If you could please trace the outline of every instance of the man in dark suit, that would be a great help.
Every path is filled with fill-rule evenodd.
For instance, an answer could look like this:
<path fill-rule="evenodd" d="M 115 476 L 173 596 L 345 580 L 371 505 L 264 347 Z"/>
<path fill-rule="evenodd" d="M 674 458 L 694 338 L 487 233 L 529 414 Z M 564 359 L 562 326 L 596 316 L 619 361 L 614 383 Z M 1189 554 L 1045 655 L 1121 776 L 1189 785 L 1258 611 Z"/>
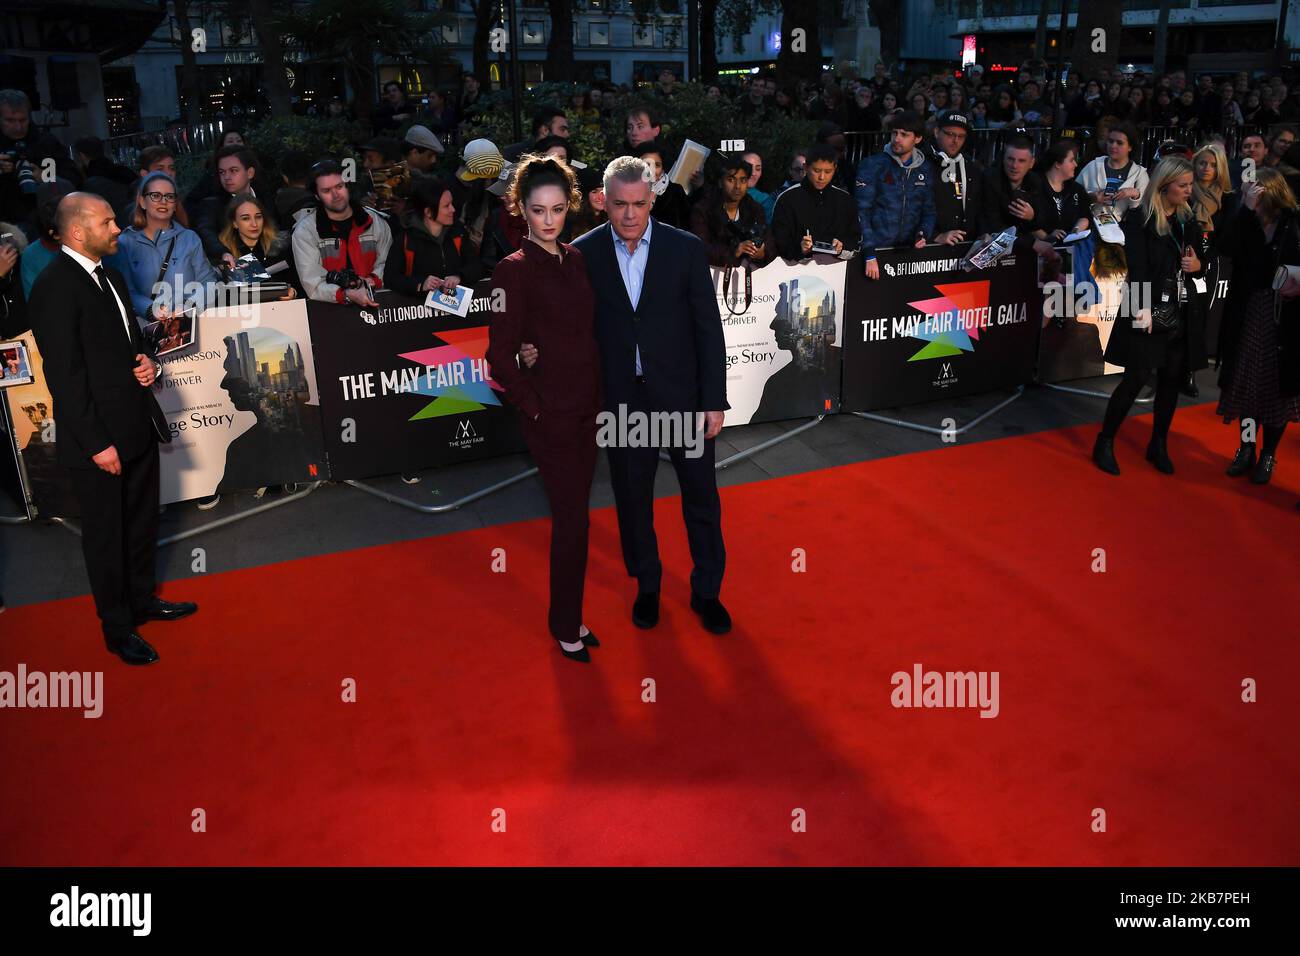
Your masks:
<path fill-rule="evenodd" d="M 175 620 L 197 611 L 195 604 L 164 602 L 155 596 L 155 555 L 159 506 L 159 441 L 170 442 L 169 426 L 150 388 L 161 369 L 151 356 L 128 306 L 130 299 L 126 283 L 117 271 L 103 266 L 100 259 L 117 252 L 119 231 L 111 205 L 98 196 L 80 191 L 63 197 L 56 212 L 62 251 L 39 276 L 32 290 L 29 311 L 54 404 L 57 460 L 70 471 L 82 514 L 82 544 L 92 591 L 108 648 L 131 665 L 157 662 L 157 652 L 136 633 L 135 626 L 150 620 Z"/>
<path fill-rule="evenodd" d="M 722 427 L 727 404 L 725 340 L 704 246 L 696 236 L 650 219 L 654 198 L 649 167 L 637 157 L 619 157 L 606 169 L 604 181 L 608 221 L 573 243 L 583 254 L 596 299 L 595 329 L 601 354 L 606 408 L 613 411 L 677 413 L 694 428 L 701 413 L 706 427 L 702 438 L 695 432 L 697 456 L 689 456 L 685 447 L 667 448 L 681 488 L 683 513 L 693 562 L 691 607 L 710 631 L 723 634 L 731 628 L 731 617 L 718 599 L 725 563 L 719 494 L 716 486 L 714 440 Z M 660 449 L 656 447 L 608 447 L 623 554 L 629 575 L 639 580 L 632 621 L 647 629 L 657 624 L 662 570 L 653 523 L 654 483 Z"/>

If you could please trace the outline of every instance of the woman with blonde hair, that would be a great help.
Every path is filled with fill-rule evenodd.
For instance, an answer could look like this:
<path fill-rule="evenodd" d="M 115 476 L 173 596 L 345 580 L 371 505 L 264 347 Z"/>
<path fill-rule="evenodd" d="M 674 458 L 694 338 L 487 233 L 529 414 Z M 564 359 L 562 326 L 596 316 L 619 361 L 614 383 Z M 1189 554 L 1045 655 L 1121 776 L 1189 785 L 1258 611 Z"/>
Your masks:
<path fill-rule="evenodd" d="M 1126 215 L 1122 224 L 1128 268 L 1123 298 L 1105 353 L 1106 362 L 1124 367 L 1124 375 L 1108 402 L 1102 429 L 1093 448 L 1093 462 L 1102 470 L 1117 476 L 1120 472 L 1114 453 L 1114 439 L 1134 401 L 1155 370 L 1157 378 L 1152 436 L 1145 456 L 1161 473 L 1170 474 L 1175 470 L 1167 452 L 1167 437 L 1177 405 L 1179 389 L 1189 370 L 1207 366 L 1203 310 L 1190 308 L 1197 291 L 1192 280 L 1203 276 L 1205 269 L 1197 251 L 1201 246 L 1201 231 L 1189 202 L 1193 191 L 1193 165 L 1180 155 L 1162 159 L 1150 178 L 1138 206 Z"/>
<path fill-rule="evenodd" d="M 1207 284 L 1210 289 L 1216 289 L 1220 271 L 1219 256 L 1227 255 L 1228 235 L 1239 208 L 1239 195 L 1232 189 L 1228 159 L 1222 143 L 1215 139 L 1202 144 L 1192 157 L 1194 169 L 1193 197 L 1190 204 L 1202 231 L 1203 240 L 1198 254 L 1207 267 Z M 1191 397 L 1200 396 L 1193 370 L 1183 386 L 1183 392 Z"/>
<path fill-rule="evenodd" d="M 1277 449 L 1288 423 L 1300 420 L 1300 299 L 1274 290 L 1274 278 L 1280 266 L 1300 266 L 1300 208 L 1283 174 L 1268 167 L 1257 169 L 1257 182 L 1243 184 L 1242 206 L 1232 235 L 1233 275 L 1219 338 L 1220 398 L 1217 410 L 1227 424 L 1238 419 L 1244 424 L 1240 445 L 1226 474 L 1235 477 L 1250 472 L 1252 483 L 1267 484 L 1275 467 Z M 1253 421 L 1255 436 L 1243 430 L 1247 421 Z M 1255 438 L 1262 431 L 1262 445 Z"/>
<path fill-rule="evenodd" d="M 284 261 L 288 254 L 289 233 L 279 234 L 262 201 L 253 192 L 244 192 L 234 196 L 227 205 L 224 216 L 224 224 L 219 236 L 222 246 L 238 260 L 247 255 L 252 255 L 263 269 Z M 291 284 L 281 299 L 293 299 L 296 293 Z"/>

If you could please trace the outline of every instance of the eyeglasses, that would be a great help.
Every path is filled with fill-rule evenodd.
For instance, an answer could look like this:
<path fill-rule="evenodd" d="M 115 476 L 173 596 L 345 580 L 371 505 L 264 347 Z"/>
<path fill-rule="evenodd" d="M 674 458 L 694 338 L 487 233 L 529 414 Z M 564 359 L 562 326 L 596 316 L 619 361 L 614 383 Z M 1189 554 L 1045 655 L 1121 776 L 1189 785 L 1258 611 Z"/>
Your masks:
<path fill-rule="evenodd" d="M 178 196 L 174 193 L 164 193 L 153 191 L 145 194 L 146 198 L 154 202 L 176 203 Z"/>

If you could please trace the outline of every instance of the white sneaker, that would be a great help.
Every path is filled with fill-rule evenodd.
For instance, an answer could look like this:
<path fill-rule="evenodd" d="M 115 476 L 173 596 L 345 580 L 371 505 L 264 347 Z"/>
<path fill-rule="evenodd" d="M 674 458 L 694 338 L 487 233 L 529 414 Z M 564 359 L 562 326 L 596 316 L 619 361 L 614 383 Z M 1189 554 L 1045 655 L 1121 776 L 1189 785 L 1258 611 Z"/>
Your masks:
<path fill-rule="evenodd" d="M 422 480 L 422 477 L 414 474 L 403 474 L 399 476 L 403 482 L 409 485 L 419 484 Z"/>
<path fill-rule="evenodd" d="M 221 495 L 217 494 L 209 498 L 199 500 L 195 506 L 200 510 L 210 510 L 216 506 L 221 500 Z"/>

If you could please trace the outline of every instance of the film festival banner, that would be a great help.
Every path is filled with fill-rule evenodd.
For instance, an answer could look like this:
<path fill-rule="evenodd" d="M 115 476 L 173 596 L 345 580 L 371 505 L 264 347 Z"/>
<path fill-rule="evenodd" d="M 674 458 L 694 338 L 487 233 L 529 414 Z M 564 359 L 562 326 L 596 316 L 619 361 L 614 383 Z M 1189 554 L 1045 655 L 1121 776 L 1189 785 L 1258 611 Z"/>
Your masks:
<path fill-rule="evenodd" d="M 56 463 L 56 430 L 53 416 L 53 401 L 43 374 L 43 362 L 33 334 L 29 331 L 17 337 L 26 343 L 33 380 L 25 384 L 14 385 L 0 391 L 8 406 L 13 427 L 11 438 L 20 458 L 32 504 L 38 513 L 47 517 L 76 517 L 80 514 L 74 490 L 66 469 Z"/>
<path fill-rule="evenodd" d="M 314 302 L 307 305 L 320 380 L 324 438 L 332 477 L 337 480 L 407 472 L 523 451 L 524 446 L 513 409 L 506 405 L 487 364 L 488 324 L 495 299 L 489 280 L 475 284 L 469 310 L 464 318 L 425 306 L 422 300 L 387 291 L 377 292 L 378 309 Z"/>
<path fill-rule="evenodd" d="M 752 299 L 745 309 L 744 274 L 742 269 L 732 269 L 728 294 L 724 295 L 724 269 L 711 269 L 726 341 L 727 372 L 726 385 L 730 409 L 725 416 L 727 426 L 814 416 L 838 411 L 842 352 L 844 286 L 847 263 L 826 255 L 820 261 L 793 262 L 777 259 L 751 273 Z"/>
<path fill-rule="evenodd" d="M 321 434 L 320 403 L 306 305 L 301 299 L 208 310 L 198 318 L 196 341 L 187 348 L 160 356 L 164 371 L 154 389 L 172 432 L 172 443 L 161 447 L 161 500 L 166 503 L 261 487 L 312 481 L 328 477 Z"/>
<path fill-rule="evenodd" d="M 1028 383 L 1033 377 L 1037 355 L 1041 302 L 1035 255 L 1007 255 L 987 268 L 966 273 L 958 267 L 970 244 L 880 250 L 878 257 L 882 273 L 879 281 L 865 278 L 860 258 L 852 261 L 847 272 L 843 394 L 844 411 L 866 411 L 963 396 Z"/>
<path fill-rule="evenodd" d="M 1037 381 L 1044 383 L 1059 383 L 1123 372 L 1122 366 L 1106 363 L 1103 357 L 1122 300 L 1125 277 L 1121 275 L 1096 279 L 1097 293 L 1087 298 L 1075 287 L 1075 316 L 1054 314 L 1054 303 L 1068 300 L 1071 288 L 1065 285 L 1062 299 L 1057 299 L 1049 285 L 1046 292 Z M 1215 354 L 1232 272 L 1232 260 L 1221 256 L 1215 263 L 1207 285 L 1208 304 L 1206 326 L 1206 346 L 1209 355 Z"/>

